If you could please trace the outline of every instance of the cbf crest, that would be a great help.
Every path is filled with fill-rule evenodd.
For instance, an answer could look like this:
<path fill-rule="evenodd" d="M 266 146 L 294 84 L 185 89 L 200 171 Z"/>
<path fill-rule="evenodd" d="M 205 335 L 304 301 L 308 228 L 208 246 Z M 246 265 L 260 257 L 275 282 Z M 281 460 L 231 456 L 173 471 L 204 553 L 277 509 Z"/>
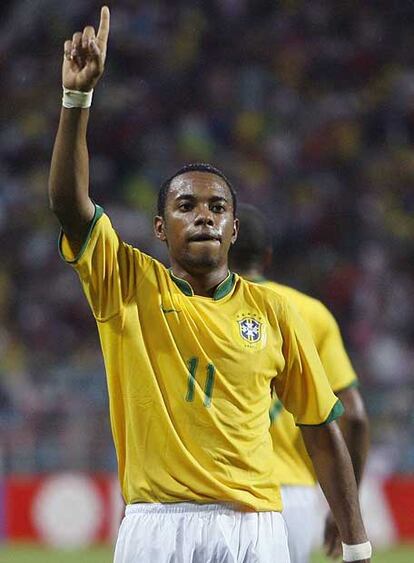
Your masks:
<path fill-rule="evenodd" d="M 237 322 L 239 338 L 243 344 L 245 348 L 256 349 L 254 350 L 261 349 L 265 344 L 265 325 L 262 318 L 257 315 L 258 314 L 246 312 L 247 313 L 242 313 L 237 316 Z"/>
<path fill-rule="evenodd" d="M 261 338 L 261 327 L 262 323 L 251 317 L 247 317 L 238 321 L 240 333 L 243 339 L 249 342 L 258 342 Z"/>

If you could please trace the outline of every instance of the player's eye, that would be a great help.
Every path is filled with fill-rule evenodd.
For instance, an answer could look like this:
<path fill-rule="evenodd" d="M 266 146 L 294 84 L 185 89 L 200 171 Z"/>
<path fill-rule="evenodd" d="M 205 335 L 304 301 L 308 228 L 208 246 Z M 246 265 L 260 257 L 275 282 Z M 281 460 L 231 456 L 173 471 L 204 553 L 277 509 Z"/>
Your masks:
<path fill-rule="evenodd" d="M 181 202 L 179 205 L 179 210 L 184 212 L 189 211 L 193 208 L 193 204 L 192 204 L 189 202 Z"/>
<path fill-rule="evenodd" d="M 213 212 L 218 213 L 223 213 L 225 210 L 226 209 L 224 205 L 220 203 L 217 203 L 213 205 L 211 209 L 212 209 Z"/>

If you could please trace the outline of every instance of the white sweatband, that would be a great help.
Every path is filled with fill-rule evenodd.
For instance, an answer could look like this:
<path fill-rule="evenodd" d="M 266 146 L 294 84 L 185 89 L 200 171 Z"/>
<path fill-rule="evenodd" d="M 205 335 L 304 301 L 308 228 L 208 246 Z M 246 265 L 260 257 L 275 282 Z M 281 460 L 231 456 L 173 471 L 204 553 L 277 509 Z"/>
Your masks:
<path fill-rule="evenodd" d="M 67 89 L 63 86 L 63 92 L 62 103 L 63 107 L 68 108 L 88 108 L 91 106 L 93 93 L 93 89 L 87 92 L 78 91 L 74 90 Z"/>
<path fill-rule="evenodd" d="M 371 543 L 368 541 L 363 543 L 350 545 L 342 543 L 343 555 L 343 562 L 351 562 L 363 560 L 371 558 L 372 554 L 372 548 Z"/>

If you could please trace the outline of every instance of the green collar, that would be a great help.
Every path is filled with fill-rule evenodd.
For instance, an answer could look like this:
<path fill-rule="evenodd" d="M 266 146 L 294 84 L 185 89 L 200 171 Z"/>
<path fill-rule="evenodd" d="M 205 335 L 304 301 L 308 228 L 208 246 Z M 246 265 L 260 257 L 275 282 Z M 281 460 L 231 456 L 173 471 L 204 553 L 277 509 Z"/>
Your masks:
<path fill-rule="evenodd" d="M 214 292 L 213 297 L 215 301 L 219 300 L 223 298 L 229 294 L 233 288 L 235 283 L 235 274 L 229 271 L 227 276 L 217 287 Z M 190 284 L 185 280 L 178 277 L 174 275 L 171 269 L 169 269 L 170 275 L 171 278 L 184 295 L 189 296 L 189 297 L 194 296 L 194 292 Z"/>

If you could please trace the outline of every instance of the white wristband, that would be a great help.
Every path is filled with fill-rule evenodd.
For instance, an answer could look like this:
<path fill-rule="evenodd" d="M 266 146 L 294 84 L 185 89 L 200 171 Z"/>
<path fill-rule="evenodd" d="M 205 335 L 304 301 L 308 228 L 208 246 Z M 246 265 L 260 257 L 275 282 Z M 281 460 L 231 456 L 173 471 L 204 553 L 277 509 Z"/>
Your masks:
<path fill-rule="evenodd" d="M 363 560 L 371 558 L 372 554 L 372 548 L 371 543 L 368 541 L 363 543 L 350 545 L 342 543 L 343 555 L 343 562 L 351 562 Z"/>
<path fill-rule="evenodd" d="M 63 86 L 63 92 L 62 103 L 63 107 L 68 108 L 88 108 L 91 106 L 93 93 L 93 89 L 87 92 L 78 91 L 74 90 L 67 89 Z"/>

